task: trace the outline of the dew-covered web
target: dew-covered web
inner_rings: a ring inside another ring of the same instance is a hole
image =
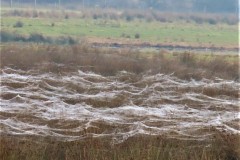
[[[229,81],[217,78],[213,80],[203,79],[199,81],[192,80],[188,81],[178,79],[172,75],[156,74],[154,75],[147,73],[139,75],[123,71],[114,76],[103,76],[95,73],[78,70],[78,72],[68,72],[60,74],[52,73],[45,73],[35,70],[26,71],[9,68],[5,68],[1,70],[1,101],[0,116],[1,134],[16,135],[22,135],[47,136],[54,137],[60,140],[71,140],[83,139],[90,135],[93,137],[111,137],[114,143],[120,143],[129,138],[140,134],[149,135],[156,135],[167,134],[174,138],[193,139],[204,139],[213,133],[211,129],[212,127],[232,133],[239,133],[240,129],[238,123],[240,118],[239,111],[239,101],[238,97],[239,83],[233,81]]]

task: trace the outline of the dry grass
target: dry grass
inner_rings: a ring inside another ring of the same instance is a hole
[[[187,52],[174,55],[169,58],[170,52],[160,52],[151,57],[145,57],[142,53],[128,49],[120,49],[116,50],[112,49],[105,49],[93,48],[85,44],[69,46],[45,45],[27,44],[23,45],[11,44],[1,46],[1,67],[9,66],[20,69],[27,70],[34,68],[38,68],[45,72],[56,72],[63,73],[69,70],[79,70],[77,69],[92,71],[106,75],[114,75],[119,71],[123,70],[140,74],[149,70],[153,73],[159,72],[168,74],[173,73],[178,77],[182,79],[188,79],[195,78],[193,79],[212,78],[219,77],[224,79],[239,80],[239,65],[237,57],[235,61],[230,61],[219,55],[213,55],[207,59],[199,59],[196,54]],[[51,65],[54,63],[60,64],[64,64],[68,67],[63,67],[56,65]]]
[[[1,135],[0,140],[0,155],[1,159],[6,160],[24,159],[31,160],[51,159],[52,160],[73,160],[77,159],[92,160],[106,160],[110,159],[117,160],[154,160],[158,159],[163,160],[184,160],[188,159],[201,160],[240,160],[239,135],[233,135],[216,129],[211,127],[207,128],[202,128],[214,133],[209,139],[201,140],[183,140],[171,138],[175,133],[170,133],[169,135],[149,136],[139,135],[128,139],[122,143],[112,145],[112,137],[102,138],[92,138],[91,133],[100,133],[112,126],[99,123],[99,130],[90,127],[86,130],[75,133],[68,132],[71,134],[85,135],[83,139],[70,142],[59,141],[53,137],[15,136]],[[213,56],[209,59],[199,59],[195,54],[186,52],[170,57],[171,53],[167,51],[161,51],[150,57],[143,56],[141,52],[134,51],[126,49],[118,50],[92,48],[87,44],[68,46],[56,46],[29,44],[22,45],[12,44],[1,46],[1,68],[9,66],[13,68],[27,70],[37,68],[42,72],[55,72],[61,74],[78,69],[92,71],[106,75],[114,75],[119,71],[124,70],[140,74],[151,70],[152,73],[160,72],[165,73],[174,73],[178,78],[187,79],[193,78],[197,79],[206,78],[215,78],[215,76],[227,79],[235,79],[239,77],[239,66],[237,61],[229,61],[220,56]],[[240,93],[224,88],[208,88],[196,91],[212,97],[219,95],[226,95],[238,98]],[[104,106],[108,107],[117,106],[123,103],[125,97],[118,97],[110,101],[102,101],[86,100],[86,103],[95,107]],[[32,115],[26,113],[19,115],[8,113],[0,113],[0,116],[7,117],[16,117],[24,120],[33,119]],[[123,77],[122,81],[134,81],[134,77],[129,76],[125,78]],[[12,94],[2,95],[3,99],[10,99],[14,96]],[[11,84],[13,88],[21,88],[25,84]],[[73,104],[78,103],[73,100],[66,99],[66,103]],[[180,88],[177,91],[181,93],[189,92]],[[53,121],[49,121],[48,126],[57,124]],[[81,88],[74,86],[70,86],[75,88],[81,92]],[[35,120],[39,123],[46,123],[37,119]],[[79,122],[73,122],[69,123],[78,125]],[[68,121],[63,127],[67,127]],[[189,104],[194,102],[185,102]]]
[[[201,160],[235,160],[239,159],[240,150],[238,146],[239,142],[239,136],[235,135],[228,135],[227,133],[216,131],[216,134],[211,139],[202,141],[190,140],[179,140],[170,138],[165,135],[155,136],[146,136],[142,135],[128,139],[128,140],[120,144],[112,145],[110,143],[111,139],[103,138],[95,138],[87,137],[87,139],[70,142],[60,142],[49,137],[45,138],[28,137],[22,138],[17,137],[1,136],[1,142],[0,156],[3,160],[18,159],[24,159],[33,160],[37,159],[68,160],[68,159],[75,160],[79,159],[90,160],[106,160],[110,159],[117,160],[158,160],[184,160],[188,159]]]

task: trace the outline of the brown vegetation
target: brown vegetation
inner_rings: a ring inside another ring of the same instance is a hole
[[[157,160],[184,160],[188,159],[201,160],[236,160],[240,159],[239,134],[230,134],[221,129],[209,126],[201,129],[211,131],[212,135],[205,139],[197,140],[190,139],[172,138],[175,132],[156,136],[146,135],[141,135],[130,137],[125,141],[121,143],[112,143],[115,137],[110,137],[92,138],[93,133],[101,133],[113,126],[99,123],[99,130],[90,127],[79,132],[73,133],[69,130],[69,135],[73,134],[82,137],[74,141],[62,141],[54,137],[48,136],[44,137],[38,136],[16,136],[2,134],[0,138],[0,155],[1,159],[6,160],[24,159],[31,160],[41,159],[62,160],[74,159],[95,160],[106,160],[110,159],[119,160]],[[226,79],[233,79],[237,80],[239,76],[239,70],[238,60],[234,61],[219,55],[210,55],[203,59],[196,54],[187,52],[181,53],[173,53],[163,50],[158,53],[149,55],[141,52],[128,49],[118,49],[94,48],[86,44],[67,46],[47,45],[25,44],[6,44],[1,47],[1,68],[8,67],[28,71],[36,68],[41,72],[52,72],[62,74],[80,69],[83,71],[93,71],[105,75],[113,75],[122,70],[137,73],[132,76],[122,77],[122,81],[133,81],[137,78],[137,74],[141,74],[148,72],[153,74],[158,72],[168,74],[172,73],[182,79],[192,79],[213,78],[218,77]],[[174,88],[180,95],[189,92],[201,93],[212,97],[223,95],[231,97],[238,98],[240,94],[233,90],[226,88],[225,89],[223,84],[220,88],[198,88]],[[28,113],[22,113],[18,114],[1,112],[0,117],[13,117],[25,120],[35,119],[37,123],[44,123],[51,127],[55,125],[62,125],[55,122],[61,120],[53,120],[44,122]],[[116,107],[123,103],[124,98],[117,97],[111,101],[102,101],[86,100],[86,104],[96,107]],[[16,89],[20,89],[24,87],[25,83],[13,83],[4,85]],[[0,96],[4,99],[10,99],[17,95],[9,93]],[[77,99],[65,99],[65,103],[75,105]],[[179,102],[194,107],[195,102],[189,101]],[[71,86],[79,92],[81,92],[82,87]],[[58,128],[66,127],[67,134],[68,121]],[[78,125],[79,121],[73,121],[70,125]],[[209,110],[218,108],[209,106]],[[229,122],[233,125],[238,124],[238,120],[236,123]],[[47,82],[50,84],[55,82]],[[235,56],[236,60],[239,57]]]
[[[170,53],[166,51],[161,51],[151,56],[146,57],[146,54],[142,54],[141,52],[128,49],[124,49],[95,48],[91,47],[87,44],[74,45],[70,46],[44,45],[28,44],[20,45],[14,44],[12,45],[5,45],[1,47],[1,67],[9,66],[27,70],[38,67],[43,71],[56,72],[67,72],[66,68],[56,67],[56,65],[51,65],[51,63],[64,64],[68,65],[68,70],[78,70],[80,68],[84,70],[92,71],[106,75],[113,75],[123,70],[140,74],[144,72],[151,71],[153,74],[158,72],[168,74],[174,73],[174,75],[182,79],[192,79],[213,78],[217,77],[226,79],[239,80],[239,69],[238,56],[236,55],[234,60],[227,60],[224,56],[218,55],[210,55],[203,59],[198,58],[199,56],[194,53],[185,52],[183,53]]]
[[[30,160],[41,159],[63,160],[70,159],[75,160],[79,159],[90,160],[127,160],[125,159],[134,160],[184,160],[188,159],[201,160],[238,160],[240,152],[239,147],[239,136],[235,135],[230,135],[223,132],[216,131],[216,135],[213,136],[212,139],[199,141],[193,140],[179,140],[170,138],[166,135],[152,136],[146,136],[142,135],[135,137],[133,137],[122,143],[113,145],[110,145],[111,139],[103,138],[93,138],[89,135],[86,139],[69,142],[63,142],[52,139],[51,137],[45,138],[28,137],[22,138],[17,137],[1,136],[1,141],[0,156],[3,160],[16,159],[26,159]]]
[[[56,44],[63,45],[67,44],[71,45],[79,43],[77,42],[79,41],[70,36],[49,37],[43,36],[42,34],[38,33],[32,33],[28,36],[18,34],[7,31],[1,30],[0,32],[1,38],[1,42],[28,42],[37,43],[52,44]],[[22,27],[23,25],[23,23],[21,22],[17,22],[15,25],[18,27]],[[51,25],[54,26],[54,23]]]
[[[191,15],[185,13],[181,13],[161,12],[152,10],[147,12],[143,12],[140,10],[128,10],[120,11],[113,9],[104,10],[95,8],[93,9],[88,8],[88,9],[81,10],[81,12],[68,11],[54,11],[56,10],[48,11],[26,10],[19,10],[17,9],[5,12],[2,16],[18,16],[22,17],[41,18],[63,18],[67,19],[72,18],[82,18],[105,19],[109,19],[116,20],[123,19],[127,21],[132,21],[136,19],[143,20],[145,20],[149,22],[152,21],[158,21],[163,23],[167,22],[170,23],[177,20],[182,20],[188,22],[193,22],[198,24],[207,23],[213,25],[219,23],[225,23],[229,25],[236,25],[238,22],[238,17],[232,14],[221,14],[223,15],[215,14],[204,14],[196,13],[198,14],[191,13]]]

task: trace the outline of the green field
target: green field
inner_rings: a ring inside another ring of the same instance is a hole
[[[1,30],[13,32],[20,34],[26,35],[26,36],[32,33],[40,33],[46,36],[50,36],[54,37],[61,36],[72,36],[76,38],[80,38],[85,37],[109,39],[111,38],[116,39],[121,39],[122,41],[132,39],[136,40],[135,34],[139,34],[138,42],[139,41],[157,43],[185,45],[190,46],[199,46],[232,47],[238,47],[238,25],[229,25],[221,23],[215,25],[207,24],[208,23],[198,24],[191,22],[187,23],[182,21],[167,22],[151,21],[141,20],[137,19],[132,21],[127,21],[123,19],[116,20],[108,19],[102,19],[82,18],[70,17],[67,19],[63,18],[46,18],[42,17],[33,18],[10,16],[2,16],[1,23]],[[24,23],[23,27],[15,28],[14,26],[18,20]]]

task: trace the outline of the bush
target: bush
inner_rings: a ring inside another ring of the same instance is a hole
[[[0,34],[1,32],[1,37],[0,41],[3,42],[15,41],[13,40],[17,37],[13,34],[5,31],[1,31]]]
[[[13,42],[13,41],[17,42],[22,41],[22,42],[26,42],[27,40],[24,36],[16,34],[17,33],[12,33],[4,31],[1,31],[0,34],[1,32],[1,37],[0,41],[3,42]]]
[[[134,20],[134,17],[130,15],[126,15],[126,21],[128,21],[129,22]]]
[[[99,18],[98,17],[95,13],[93,16],[93,20],[94,18],[95,20]]]
[[[73,44],[77,44],[77,41],[71,37],[69,37],[68,40],[68,44],[73,45]]]
[[[140,34],[138,33],[136,33],[135,36],[136,39],[139,39],[140,38]]]
[[[27,40],[27,38],[21,35],[15,35],[15,37],[14,41],[21,42],[26,42]]]
[[[43,35],[37,33],[33,33],[29,36],[28,41],[40,43],[40,42],[44,42],[45,41],[45,37],[44,39]]]
[[[166,23],[167,21],[167,19],[163,17],[159,17],[158,20],[163,23]]]
[[[23,25],[23,22],[19,21],[17,21],[13,27],[15,28],[19,28],[23,27],[24,23]]]
[[[57,44],[64,45],[62,44],[73,45],[78,43],[78,41],[77,40],[71,37],[59,37],[57,38],[45,37],[41,34],[37,33],[31,33],[29,37],[25,37],[25,36],[14,33],[9,32],[5,31],[0,31],[0,41],[3,42],[29,42],[40,43],[53,44]]]
[[[212,19],[209,19],[207,20],[209,24],[213,25],[217,24],[217,21],[216,20],[211,18]]]
[[[69,15],[67,13],[65,16],[65,19],[69,19]]]

